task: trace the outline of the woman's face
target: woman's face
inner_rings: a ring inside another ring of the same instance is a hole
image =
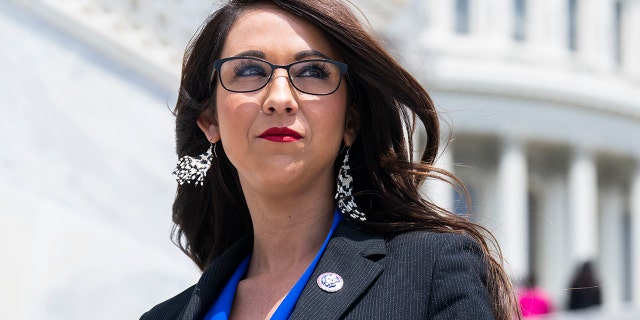
[[[285,69],[275,69],[272,79],[265,87],[257,91],[241,93],[227,91],[217,80],[215,103],[216,115],[206,112],[199,117],[198,124],[212,142],[220,139],[227,155],[237,170],[244,192],[294,194],[301,191],[322,188],[327,192],[332,191],[334,182],[333,165],[342,141],[349,145],[355,140],[356,127],[347,124],[353,121],[347,121],[347,89],[344,79],[334,93],[327,95],[313,95],[301,92],[291,85]],[[233,24],[222,50],[221,57],[248,56],[260,58],[277,65],[287,65],[296,61],[312,59],[328,59],[340,61],[340,57],[320,30],[305,20],[272,6],[262,5],[244,11]]]

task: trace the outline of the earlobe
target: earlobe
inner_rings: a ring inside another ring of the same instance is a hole
[[[201,129],[207,138],[211,143],[215,143],[220,140],[219,128],[217,124],[217,120],[209,108],[201,113],[198,117],[197,122],[198,127]]]

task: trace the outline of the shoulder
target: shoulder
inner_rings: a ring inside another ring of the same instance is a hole
[[[186,306],[190,299],[193,293],[195,285],[175,296],[157,305],[141,316],[140,320],[162,320],[177,319],[180,314]]]
[[[473,259],[484,259],[484,254],[478,242],[467,235],[461,234],[420,230],[409,231],[385,235],[377,233],[370,233],[352,225],[345,224],[337,230],[334,240],[353,247],[365,257],[369,257],[375,261],[385,256],[386,263],[393,263],[409,259],[414,264],[422,264],[420,267],[427,267],[423,264],[434,264],[443,256],[454,255],[468,256]]]
[[[211,263],[201,276],[197,283],[174,297],[159,304],[143,315],[140,320],[163,320],[176,319],[181,315],[197,315],[205,312],[206,308],[212,304],[218,296],[220,292],[239,264],[251,250],[253,241],[250,235],[237,241],[228,249]]]
[[[401,234],[389,239],[387,244],[389,259],[394,264],[401,263],[403,267],[412,269],[412,279],[425,289],[428,302],[429,318],[440,319],[466,319],[470,318],[479,319],[489,319],[493,318],[491,303],[487,286],[488,272],[488,263],[479,243],[467,235],[448,233],[440,233],[424,231],[415,231]]]
[[[380,266],[382,271],[351,311],[348,318],[359,319],[363,318],[371,319],[373,314],[385,314],[387,318],[404,319],[426,318],[431,319],[493,319],[491,299],[487,288],[487,261],[479,243],[468,235],[427,231],[410,231],[384,236],[380,234],[361,232],[350,232],[349,241],[365,248],[355,252],[362,252],[363,257]],[[361,261],[353,257],[353,261]],[[397,308],[400,303],[403,307]],[[353,265],[351,260],[349,266]]]
[[[388,257],[391,261],[398,260],[402,263],[410,263],[428,273],[428,280],[434,285],[440,285],[447,286],[461,279],[473,277],[474,281],[467,284],[476,283],[481,287],[486,286],[487,272],[487,261],[479,243],[468,235],[451,233],[442,233],[426,231],[413,231],[396,235],[388,239],[386,246]],[[465,281],[460,282],[463,286]]]
[[[451,233],[443,233],[427,231],[410,231],[387,237],[386,246],[389,254],[394,255],[413,255],[431,260],[435,263],[442,255],[458,255],[482,258],[483,254],[480,245],[468,235]]]
[[[414,231],[409,231],[400,233],[387,237],[389,242],[393,242],[404,243],[409,242],[415,244],[420,244],[423,246],[435,246],[439,247],[452,244],[459,245],[464,243],[469,244],[475,242],[470,236],[463,234],[444,232],[438,232],[422,230],[416,230]]]

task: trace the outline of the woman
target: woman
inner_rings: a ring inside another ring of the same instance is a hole
[[[490,253],[483,229],[422,199],[417,188],[427,178],[446,178],[450,175],[432,166],[438,147],[438,119],[433,103],[418,82],[399,66],[340,0],[232,0],[209,18],[186,52],[176,116],[177,152],[181,159],[175,173],[180,183],[173,208],[176,242],[204,272],[199,283],[142,315],[143,319],[513,319],[518,308],[509,280],[498,262]],[[411,135],[405,131],[412,127],[412,113],[427,129],[428,144],[419,164],[412,161]]]

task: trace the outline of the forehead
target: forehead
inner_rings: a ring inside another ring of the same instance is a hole
[[[272,5],[260,5],[246,9],[241,13],[232,25],[223,47],[221,57],[235,56],[247,51],[260,51],[264,53],[266,59],[280,59],[289,60],[299,52],[313,50],[318,51],[333,59],[337,59],[337,54],[329,41],[319,28],[308,21]]]

